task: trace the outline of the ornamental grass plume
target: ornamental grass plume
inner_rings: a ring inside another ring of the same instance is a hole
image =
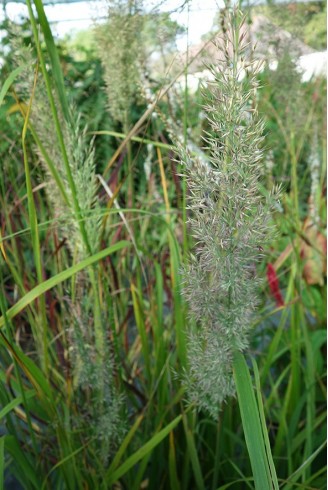
[[[54,89],[53,94],[60,123],[70,171],[74,182],[74,190],[70,185],[56,131],[44,80],[40,73],[36,74],[37,64],[31,47],[23,45],[19,31],[15,33],[14,45],[16,64],[23,67],[15,86],[20,102],[27,104],[33,93],[31,110],[29,121],[40,142],[37,151],[46,179],[46,195],[58,224],[58,236],[64,238],[71,256],[78,262],[99,251],[100,243],[102,215],[97,193],[98,189],[93,141],[89,142],[87,136],[87,128],[81,125],[81,117],[76,108],[70,107],[69,121],[62,114]],[[113,353],[109,337],[110,312],[95,313],[99,303],[100,293],[94,272],[81,271],[78,275],[71,296],[66,295],[61,307],[65,312],[63,323],[66,334],[63,338],[63,346],[67,351],[74,391],[72,397],[74,404],[71,423],[76,431],[89,433],[94,440],[95,448],[106,465],[113,449],[123,435],[125,425],[121,419],[123,406],[122,399],[115,385]],[[84,223],[86,239],[82,235],[74,207],[73,190],[80,210],[80,218]],[[59,190],[58,183],[50,169],[49,161],[56,170],[66,198]]]
[[[120,122],[126,131],[127,128],[130,110],[141,85],[140,70],[143,57],[143,48],[141,38],[141,34],[143,27],[142,4],[143,0],[108,0],[107,7],[108,19],[105,24],[97,27],[96,32],[98,51],[102,64],[104,72],[104,78],[106,86],[106,93],[108,101],[108,109],[113,119]]]
[[[273,229],[270,223],[270,216],[275,200],[272,194],[261,192],[263,124],[258,118],[256,104],[258,61],[248,62],[245,58],[249,49],[245,20],[237,8],[225,11],[223,37],[217,41],[217,48],[223,52],[224,60],[218,64],[208,66],[214,78],[209,84],[204,108],[210,129],[204,139],[209,156],[208,163],[192,157],[180,147],[179,151],[184,168],[189,192],[188,205],[189,213],[188,224],[195,243],[195,249],[183,271],[184,295],[189,305],[190,316],[195,328],[190,329],[188,344],[188,372],[186,376],[187,391],[190,400],[216,418],[222,402],[235,393],[232,371],[234,353],[248,348],[252,316],[258,301],[259,280],[256,276],[256,263],[262,255],[262,249],[271,238]]]
[[[100,208],[97,195],[97,181],[95,167],[95,154],[92,141],[90,144],[87,137],[87,127],[83,127],[81,121],[81,115],[74,106],[70,106],[70,121],[65,120],[53,90],[53,94],[62,131],[70,169],[75,185],[76,197],[85,226],[89,246],[88,250],[81,234],[79,225],[74,212],[74,203],[72,189],[68,182],[67,173],[55,128],[45,84],[41,73],[37,74],[36,85],[34,80],[36,67],[36,60],[31,46],[23,45],[20,31],[18,27],[13,25],[12,29],[14,36],[12,41],[16,65],[23,68],[15,84],[16,92],[19,97],[20,101],[27,104],[33,93],[33,98],[30,117],[29,119],[42,144],[43,152],[37,149],[38,156],[46,177],[46,192],[56,220],[60,223],[59,232],[60,236],[65,239],[72,255],[79,260],[86,258],[90,252],[95,253],[98,249],[101,223]],[[66,202],[50,170],[49,159],[55,168],[67,198]]]

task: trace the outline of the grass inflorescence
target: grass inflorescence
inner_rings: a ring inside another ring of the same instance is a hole
[[[244,351],[249,344],[249,333],[252,327],[252,315],[258,303],[259,280],[256,276],[256,264],[263,256],[262,250],[272,239],[273,225],[271,215],[277,196],[272,193],[261,193],[260,186],[263,176],[263,151],[261,147],[263,140],[263,122],[257,115],[256,96],[259,83],[256,76],[259,70],[258,61],[247,61],[249,45],[241,12],[228,13],[224,37],[218,41],[218,50],[223,48],[224,60],[208,67],[213,79],[206,94],[204,109],[207,116],[208,128],[207,135],[204,139],[208,153],[208,163],[198,160],[187,155],[183,156],[189,192],[188,207],[190,211],[188,223],[196,245],[188,264],[183,272],[184,292],[192,319],[198,324],[191,332],[188,347],[190,371],[187,381],[190,398],[215,416],[222,402],[234,393],[232,370],[234,351]]]

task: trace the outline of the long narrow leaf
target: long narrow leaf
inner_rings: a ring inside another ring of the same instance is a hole
[[[262,431],[260,418],[249,371],[245,360],[242,354],[239,352],[235,354],[233,369],[239,405],[245,437],[253,473],[256,490],[270,490],[273,488],[266,454]]]
[[[47,51],[49,55],[52,67],[52,75],[55,81],[55,85],[58,92],[59,100],[61,104],[62,110],[65,117],[68,121],[69,115],[68,104],[63,75],[58,54],[50,27],[49,23],[46,16],[43,5],[42,0],[33,0],[38,14],[38,18],[42,29],[45,41],[47,47]]]
[[[195,443],[193,434],[191,430],[188,426],[187,418],[184,414],[183,419],[183,423],[185,431],[187,442],[188,451],[192,465],[193,470],[196,482],[196,486],[197,490],[205,490],[205,486],[200,464]]]
[[[9,74],[2,87],[0,93],[0,107],[10,87],[14,81],[16,77],[20,74],[25,67],[24,65],[18,67]]]
[[[0,437],[0,490],[4,490],[4,452],[5,436],[1,436],[3,437]]]
[[[6,314],[8,319],[12,319],[22,311],[27,306],[36,299],[47,291],[51,289],[55,286],[66,280],[87,267],[99,261],[109,255],[131,244],[130,242],[124,241],[120,241],[114,245],[103,250],[89,257],[60,273],[38,285],[21,298],[18,302],[9,309]],[[0,317],[0,329],[4,324],[4,317]]]
[[[5,406],[0,412],[0,420],[13,410],[16,407],[22,403],[23,403],[23,398],[22,396],[18,396],[18,397],[14,399]],[[28,390],[30,391],[26,391],[25,396],[26,399],[32,398],[32,397],[36,395],[36,394],[35,390]]]
[[[254,359],[252,359],[252,362],[256,387],[257,398],[258,406],[262,427],[262,431],[264,439],[265,446],[272,479],[275,490],[279,490],[279,485],[278,481],[275,467],[271,451],[271,448],[269,438],[265,421],[265,417],[263,404],[261,395],[259,371],[258,370],[257,365]]]
[[[139,142],[146,145],[152,145],[155,147],[170,150],[172,149],[172,145],[163,143],[145,138],[141,137],[133,136],[132,138],[131,136],[131,141]],[[126,138],[126,134],[117,132],[115,131],[104,130],[100,130],[98,131],[94,131],[90,133],[93,135],[106,135],[116,137],[122,139]]]
[[[109,478],[111,473],[116,469],[121,460],[136,431],[139,427],[141,423],[144,418],[143,414],[138,417],[133,425],[124,439],[113,460],[107,472],[107,477]]]
[[[28,459],[27,454],[24,453],[16,439],[12,436],[7,435],[5,438],[5,449],[10,453],[16,464],[15,468],[19,469],[15,475],[24,486],[27,489],[32,488],[36,490],[41,488],[41,483],[39,479],[39,475],[38,470],[33,467]]]
[[[12,355],[15,360],[20,366],[35,388],[41,396],[51,399],[52,395],[51,389],[45,377],[42,372],[31,359],[22,352],[17,346],[10,343],[2,331],[0,331],[1,339],[3,343],[8,350]]]
[[[313,452],[311,456],[306,460],[303,463],[288,479],[287,483],[286,484],[283,488],[283,490],[291,490],[296,487],[295,486],[297,481],[300,477],[306,468],[309,467],[314,460],[322,450],[323,450],[327,443],[327,441],[326,441],[320,445],[315,452]]]
[[[107,485],[111,485],[120,478],[139,461],[141,460],[161,442],[179,423],[183,417],[180,415],[174,419],[174,420],[158,433],[153,436],[148,442],[139,449],[131,456],[116,470],[110,475],[107,481]]]

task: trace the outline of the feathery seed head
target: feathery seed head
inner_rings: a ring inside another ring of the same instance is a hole
[[[141,13],[142,1],[130,0],[108,0],[108,19],[105,25],[100,26],[96,29],[96,33],[99,55],[102,61],[109,111],[114,119],[124,124],[132,103],[138,91],[138,87],[141,79],[140,74],[140,67],[144,54],[141,39],[141,33],[143,26],[143,17]]]
[[[62,152],[53,119],[45,84],[42,76],[38,75],[31,108],[30,121],[41,142],[44,151],[38,154],[47,180],[46,192],[54,213],[60,225],[59,234],[66,239],[69,249],[75,260],[80,261],[92,253],[96,253],[99,249],[101,217],[97,194],[97,183],[93,142],[87,142],[87,128],[82,126],[80,116],[75,107],[70,107],[69,122],[63,117],[55,92],[53,95],[60,124],[69,167],[74,184],[74,190],[80,213],[79,218],[84,221],[88,245],[88,250],[74,209],[73,190],[69,182]],[[104,452],[101,456],[106,460],[117,441],[123,434],[119,422],[122,409],[122,400],[115,387],[114,378],[113,357],[107,331],[108,319],[102,317],[97,325],[94,316],[94,305],[90,304],[89,291],[92,286],[90,277],[85,272],[81,272],[75,288],[75,303],[71,304],[66,316],[71,371],[74,382],[74,400],[82,416],[71,421],[77,424],[79,430],[85,427],[92,432],[97,441],[101,441]],[[19,36],[15,41],[17,65],[24,67],[16,86],[20,99],[26,103],[33,92],[36,65],[31,48],[23,46]],[[59,191],[56,180],[48,165],[49,158],[56,169],[67,199]],[[99,352],[99,336],[103,342],[102,352]]]
[[[208,163],[192,157],[180,145],[178,150],[184,165],[189,192],[188,205],[189,213],[188,224],[195,243],[195,250],[183,272],[184,295],[190,307],[190,315],[197,325],[196,330],[190,334],[188,348],[189,370],[186,381],[190,399],[213,416],[217,415],[221,403],[234,393],[232,374],[232,362],[234,351],[247,348],[252,315],[258,302],[257,293],[259,282],[255,277],[255,264],[260,259],[262,247],[271,237],[270,213],[275,196],[265,196],[260,191],[260,184],[263,171],[261,150],[263,123],[258,120],[256,102],[258,64],[249,62],[244,58],[248,48],[242,14],[235,9],[226,13],[224,34],[217,47],[224,52],[224,61],[209,67],[213,76],[208,91],[204,108],[210,129],[204,139],[209,154]]]

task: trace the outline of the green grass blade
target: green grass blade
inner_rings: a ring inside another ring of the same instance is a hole
[[[16,439],[12,436],[7,435],[5,438],[5,448],[10,454],[16,463],[15,467],[18,471],[14,474],[24,486],[23,489],[32,489],[39,490],[41,487],[41,483],[38,476],[38,470],[34,469],[27,457],[22,450],[19,444]]]
[[[188,426],[187,418],[184,414],[183,419],[183,423],[185,431],[187,442],[188,451],[192,465],[197,487],[198,490],[205,490],[205,486],[202,473],[201,468],[194,439],[193,433]]]
[[[253,478],[249,478],[245,479],[239,479],[229,483],[225,484],[224,485],[217,488],[217,490],[226,490],[231,487],[236,487],[236,483],[242,483],[253,482]]]
[[[68,121],[69,115],[68,104],[63,75],[57,50],[54,41],[50,26],[45,13],[43,5],[42,0],[33,0],[37,11],[38,17],[43,33],[49,56],[51,61],[52,69],[52,75],[55,81],[55,85],[58,93],[58,97],[61,104],[62,110],[65,117]]]
[[[139,449],[131,456],[117,469],[110,475],[106,481],[107,485],[111,485],[120,478],[139,461],[141,460],[151,451],[178,425],[182,418],[182,416],[180,415],[169,424],[166,427],[156,434],[145,444]]]
[[[43,278],[42,273],[42,260],[39,236],[38,223],[32,185],[31,174],[26,143],[26,137],[30,113],[34,97],[37,79],[37,72],[35,72],[33,89],[29,104],[26,112],[22,134],[22,139],[23,155],[25,175],[28,204],[28,212],[31,231],[32,246],[37,276],[37,280],[40,284]],[[40,302],[41,318],[40,338],[36,339],[42,354],[42,358],[41,361],[45,372],[48,372],[49,367],[48,364],[47,333],[47,322],[46,309],[44,297],[42,297]]]
[[[232,459],[229,458],[229,462],[236,472],[241,478],[241,481],[244,482],[245,485],[252,490],[253,490],[253,486],[250,482],[248,478],[246,477],[238,466],[238,465],[234,463]]]
[[[47,381],[42,372],[31,359],[24,354],[17,346],[13,345],[9,342],[5,336],[2,331],[0,331],[1,339],[4,344],[9,351],[25,373],[27,377],[28,377],[40,396],[47,396],[50,400],[52,396],[51,389]],[[24,392],[22,396],[24,399]]]
[[[169,470],[170,484],[170,488],[173,490],[179,490],[181,489],[178,478],[176,464],[176,455],[173,432],[170,433],[169,450]]]
[[[24,401],[22,396],[19,396],[13,400],[6,405],[0,412],[0,420],[13,410],[14,408],[23,403],[23,401]],[[29,399],[35,396],[36,394],[35,390],[30,390],[25,392],[25,399]]]
[[[42,490],[44,490],[46,488],[47,482],[51,473],[53,472],[58,468],[63,465],[68,461],[69,461],[73,458],[79,453],[83,450],[85,449],[85,448],[89,443],[89,442],[84,445],[80,447],[76,450],[61,460],[51,468],[51,469],[46,476],[46,477],[43,482],[41,489]]]
[[[7,436],[2,436],[0,439],[0,490],[4,490],[4,451],[5,437]]]
[[[172,145],[141,137],[134,136],[130,138],[130,140],[135,142],[139,142],[146,145],[150,144],[157,148],[161,148],[163,149],[170,150],[172,149]],[[125,139],[127,136],[126,134],[117,132],[115,131],[104,130],[100,130],[98,131],[94,131],[90,133],[93,135],[104,135],[116,137],[121,139]]]
[[[256,490],[269,490],[273,489],[262,431],[261,422],[255,397],[251,377],[244,357],[240,352],[236,352],[234,359],[233,370],[242,422],[247,446],[251,464]]]
[[[292,452],[294,452],[302,446],[306,440],[306,436],[307,428],[305,427],[306,428],[301,431],[299,431],[292,441],[291,448]],[[327,416],[326,412],[324,412],[317,417],[314,422],[312,429],[314,431],[318,429],[318,427],[325,425]]]
[[[279,485],[278,481],[275,467],[272,455],[270,443],[266,425],[264,410],[261,394],[260,381],[259,373],[256,362],[253,358],[252,362],[254,374],[256,390],[259,413],[262,426],[262,430],[266,451],[268,461],[270,469],[273,485],[275,490],[279,490]]]
[[[21,72],[25,67],[24,68],[24,65],[18,67],[9,74],[2,87],[0,93],[0,107],[11,85],[14,81],[15,79]]]
[[[113,253],[131,244],[130,242],[124,241],[120,241],[114,245],[103,250],[89,257],[60,273],[36,286],[25,295],[14,305],[6,313],[8,319],[13,319],[18,314],[27,306],[36,299],[47,291],[51,289],[55,286],[68,279],[78,272],[108,256]],[[0,317],[0,328],[5,324],[4,317]]]
[[[136,287],[132,283],[131,289],[133,304],[134,315],[136,324],[141,341],[142,350],[144,358],[146,369],[150,380],[150,357],[149,346],[144,318],[143,311],[144,311],[141,303],[142,299],[140,296],[139,292]]]
[[[185,327],[185,311],[184,304],[181,292],[181,283],[180,285],[181,278],[179,273],[181,264],[178,243],[172,232],[172,228],[168,225],[169,234],[168,234],[170,253],[170,261],[172,285],[174,298],[174,308],[176,340],[178,356],[183,369],[186,368],[187,362],[187,352],[186,347],[187,343]]]
[[[311,465],[311,464],[321,451],[323,450],[327,443],[327,441],[325,441],[325,442],[321,444],[313,454],[306,460],[303,463],[288,479],[287,483],[286,484],[283,488],[283,490],[291,490],[295,488],[295,485],[297,481],[304,472],[305,469]]]
[[[117,467],[126,451],[126,450],[132,439],[135,433],[139,427],[144,417],[143,415],[140,415],[136,420],[135,422],[124,439],[120,447],[116,453],[114,458],[107,472],[107,477],[109,478],[111,474]]]
[[[145,472],[150,461],[152,456],[152,453],[148,453],[143,459],[138,466],[138,470],[135,477],[133,477],[133,485],[131,489],[132,490],[140,490],[141,486],[142,486],[142,482]]]

